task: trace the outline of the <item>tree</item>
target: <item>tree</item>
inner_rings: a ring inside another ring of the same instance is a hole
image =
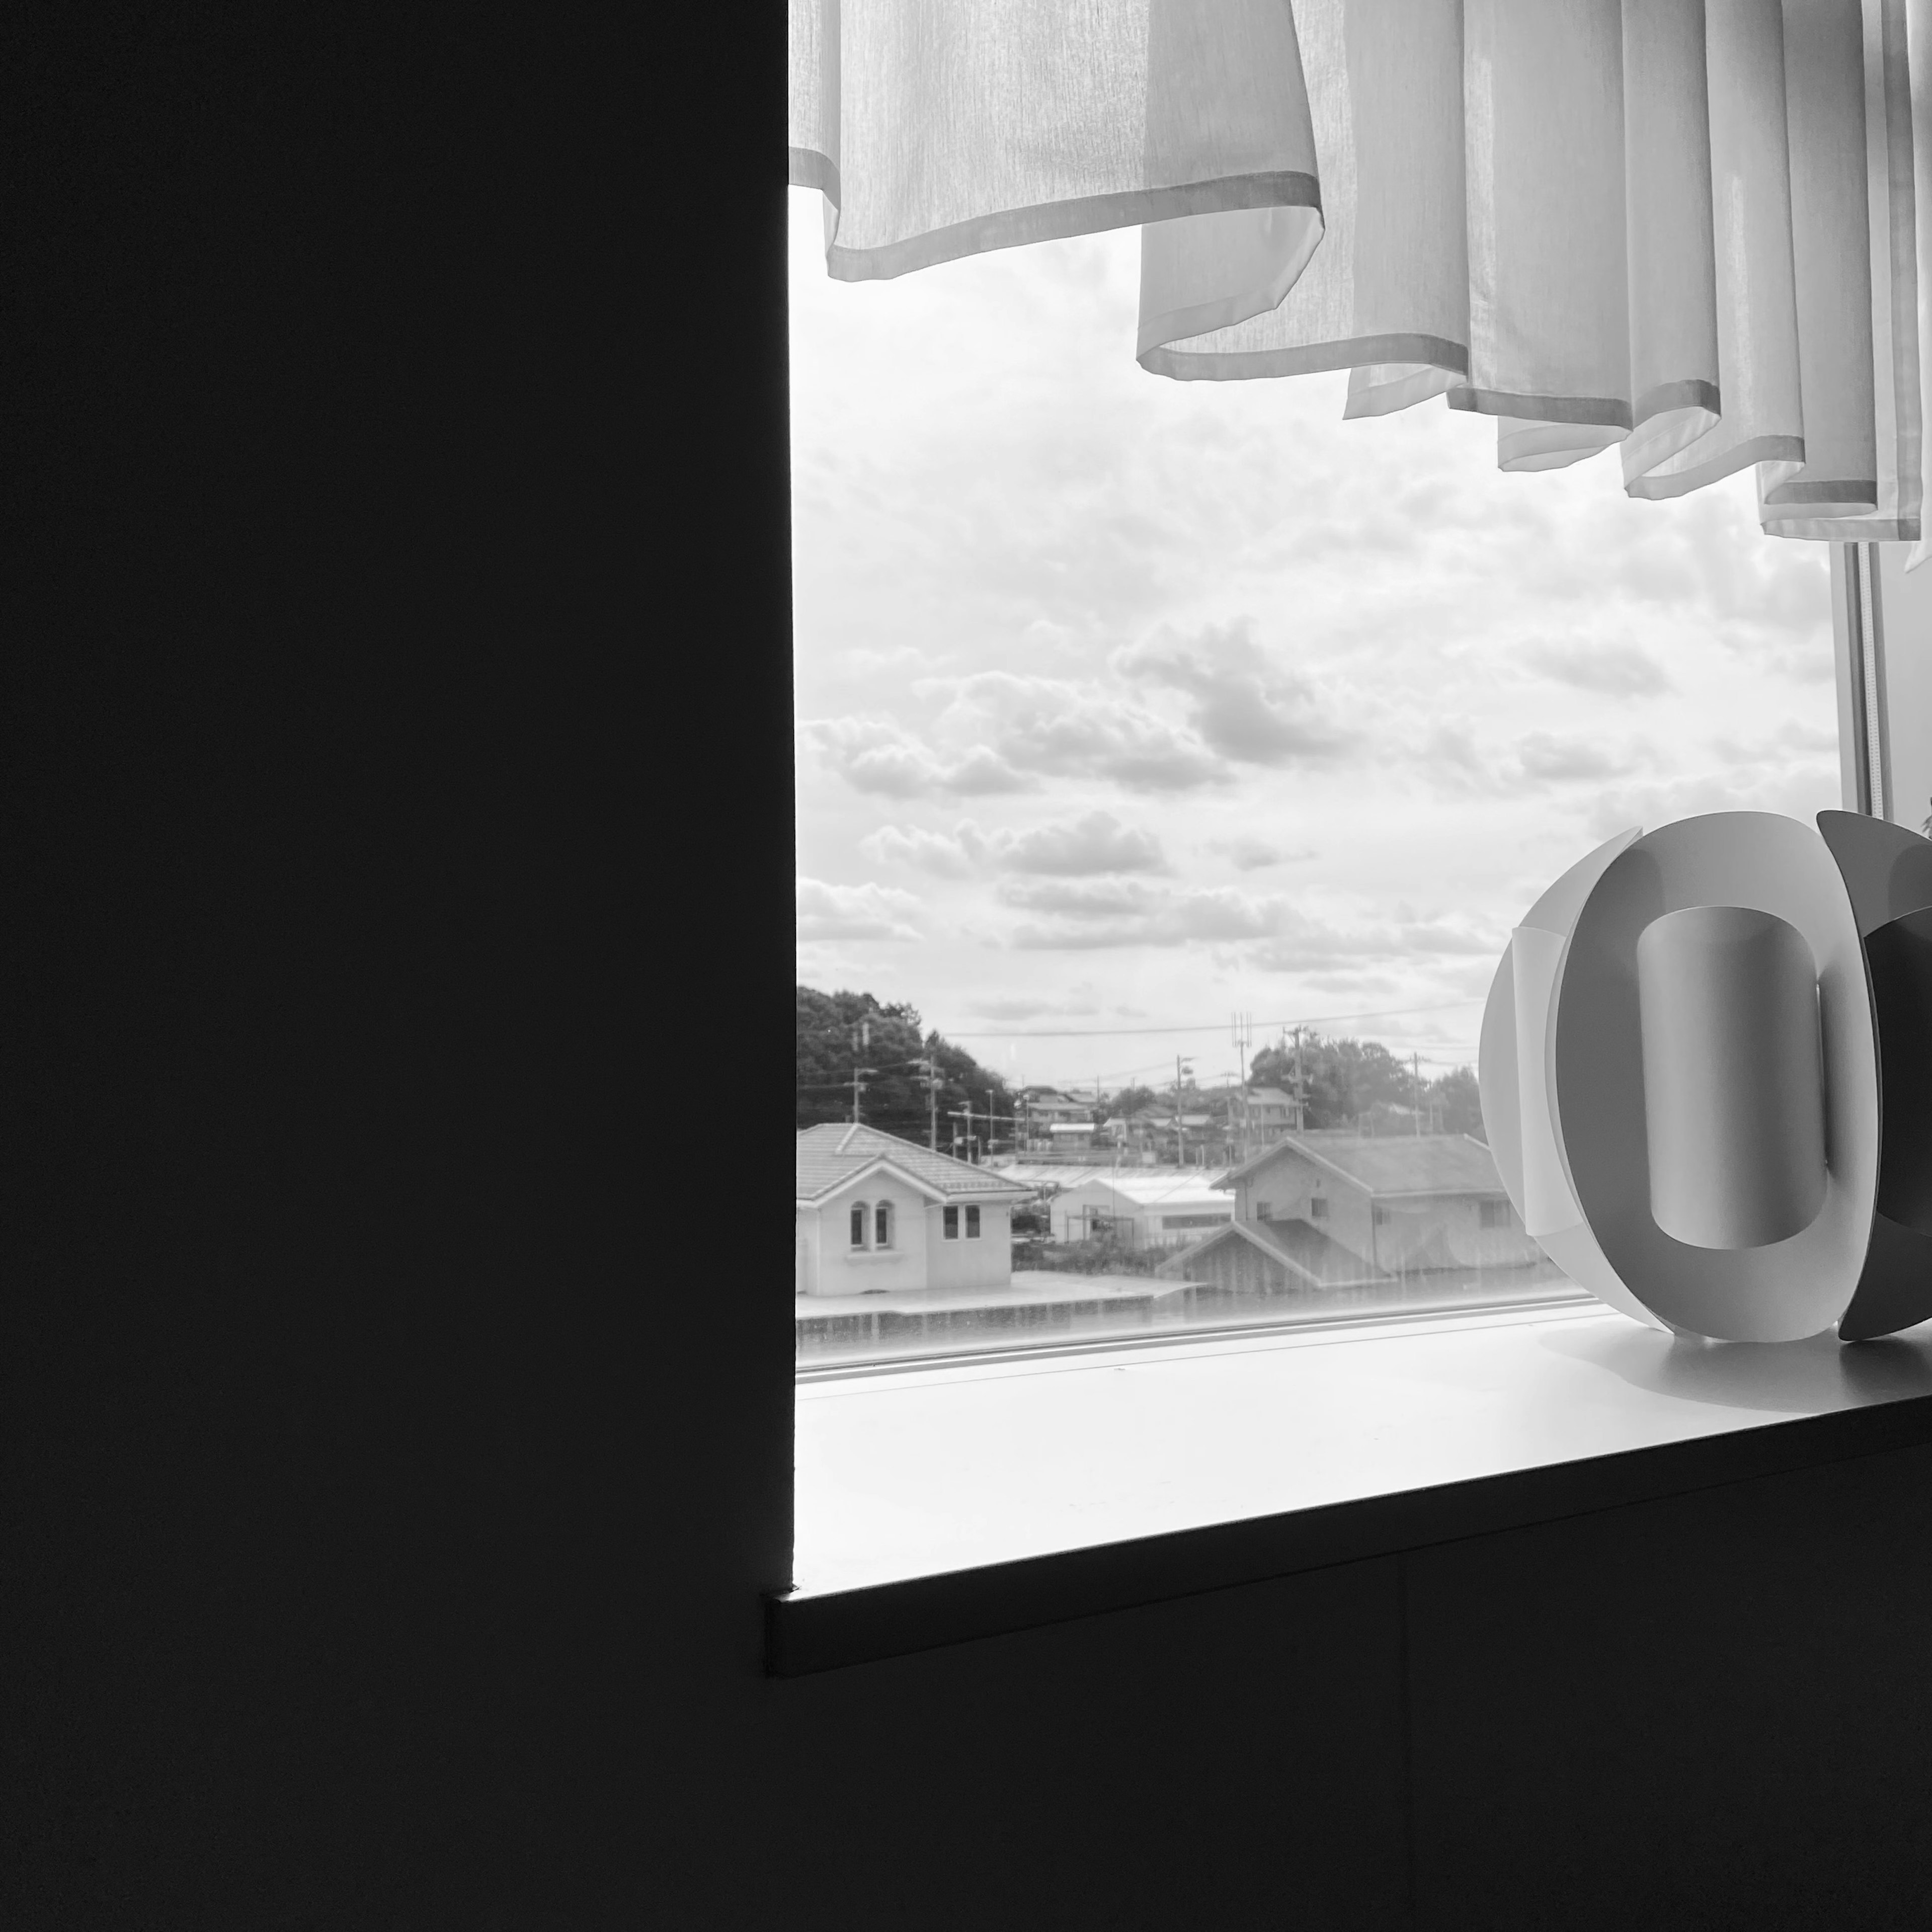
[[[1152,1088],[1137,1084],[1124,1088],[1114,1096],[1105,1108],[1096,1110],[1102,1119],[1096,1124],[1103,1124],[1106,1118],[1127,1118],[1143,1107],[1159,1104],[1161,1098]]]
[[[1466,1066],[1454,1069],[1425,1086],[1425,1100],[1435,1112],[1442,1132],[1466,1134],[1486,1142],[1477,1075],[1474,1069]]]
[[[1001,1117],[1000,1138],[1010,1137],[1012,1104],[1005,1081],[935,1031],[926,1031],[918,1010],[908,1003],[882,1004],[868,993],[841,991],[829,994],[800,985],[796,991],[795,1114],[796,1126],[851,1119],[854,1065],[874,1070],[861,1076],[860,1114],[866,1124],[923,1144],[930,1120],[927,1083],[921,1063],[929,1054],[937,1064],[938,1130],[941,1150],[949,1149],[956,1126],[948,1114],[969,1108],[983,1118],[991,1095],[994,1111]],[[869,1025],[869,1044],[855,1047],[854,1030],[862,1024]],[[984,1147],[985,1127],[976,1121],[974,1130]]]
[[[1414,1106],[1414,1083],[1411,1067],[1379,1042],[1330,1038],[1312,1033],[1304,1034],[1300,1050],[1306,1100],[1304,1125],[1311,1128],[1350,1126],[1381,1106]],[[1256,1084],[1276,1086],[1293,1094],[1296,1052],[1292,1044],[1263,1048],[1251,1064]]]

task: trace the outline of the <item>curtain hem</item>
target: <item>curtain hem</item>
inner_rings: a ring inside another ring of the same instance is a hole
[[[1743,441],[1728,452],[1677,475],[1640,476],[1626,485],[1626,494],[1642,500],[1665,500],[1688,494],[1758,462],[1781,461],[1802,464],[1804,455],[1804,439],[1796,435],[1770,434]]]
[[[1139,358],[1143,369],[1178,380],[1241,380],[1311,374],[1381,364],[1415,364],[1436,366],[1457,377],[1467,375],[1467,347],[1441,338],[1418,334],[1391,334],[1360,337],[1298,348],[1231,352],[1183,351],[1160,346],[1150,350]]]
[[[1452,409],[1540,423],[1564,423],[1620,429],[1628,433],[1634,426],[1630,405],[1621,398],[1556,396],[1499,392],[1468,386],[1460,386],[1448,391],[1448,406]]]
[[[836,206],[839,202],[841,194],[838,170],[830,158],[818,150],[792,146],[788,151],[789,184],[792,187],[818,190]]]
[[[1152,189],[1139,189],[1043,203],[978,216],[869,250],[834,245],[826,250],[827,270],[834,279],[850,282],[886,279],[980,253],[1196,215],[1278,206],[1320,208],[1319,184],[1314,176],[1298,171],[1280,170]]]

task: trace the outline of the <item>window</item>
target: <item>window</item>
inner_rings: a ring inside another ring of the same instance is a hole
[[[1506,1200],[1484,1201],[1480,1204],[1480,1225],[1484,1228],[1507,1228],[1513,1225],[1513,1215],[1510,1203]]]
[[[1374,1226],[1381,1227],[1388,1224],[1391,1218],[1390,1210],[1380,1204],[1374,1204],[1372,1208],[1372,1221]]]
[[[863,1249],[866,1243],[867,1205],[862,1202],[855,1204],[850,1211],[850,1245],[855,1249]]]
[[[1620,827],[1728,808],[1804,814],[1840,802],[1828,551],[1761,535],[1750,471],[1678,503],[1624,498],[1611,452],[1564,471],[1499,472],[1493,425],[1440,404],[1346,422],[1346,374],[1233,382],[1168,381],[1135,364],[1139,240],[1132,230],[1009,249],[865,284],[830,278],[818,195],[794,190],[793,378],[798,776],[799,1127],[807,1134],[860,1124],[949,1163],[936,1187],[960,1188],[956,1161],[1049,1205],[1048,1229],[1010,1247],[1006,1221],[941,1206],[946,1309],[892,1298],[928,1286],[922,1229],[865,1318],[797,1297],[801,1371],[1211,1328],[1576,1301],[1580,1292],[1499,1204],[1473,1070],[1489,975],[1535,890]],[[1238,1227],[1162,1190],[1208,1186],[1269,1156],[1226,1195]],[[1089,1148],[1050,1132],[1062,1094],[1098,1124]]]
[[[890,1203],[882,1202],[878,1204],[874,1211],[874,1246],[880,1250],[891,1246],[892,1210]]]

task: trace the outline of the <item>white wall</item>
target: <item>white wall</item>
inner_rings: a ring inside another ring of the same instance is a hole
[[[811,1243],[814,1251],[804,1292],[818,1296],[852,1294],[874,1290],[900,1292],[925,1288],[928,1285],[928,1244],[926,1236],[926,1198],[889,1176],[877,1174],[854,1183],[806,1212],[804,1218],[814,1222]],[[869,1239],[873,1211],[881,1201],[890,1203],[894,1212],[892,1244],[888,1250],[853,1250],[849,1239],[849,1214],[855,1202],[866,1203]]]
[[[934,1204],[926,1212],[926,1285],[935,1288],[974,1288],[1008,1286],[1012,1276],[1011,1207],[1008,1203],[980,1204],[980,1235],[970,1239],[966,1234],[966,1204],[959,1203],[959,1238],[949,1241],[944,1238],[942,1208]]]

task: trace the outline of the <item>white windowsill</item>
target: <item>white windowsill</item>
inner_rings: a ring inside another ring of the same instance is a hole
[[[1932,1394],[1932,1324],[1891,1340],[1845,1348],[1829,1336],[1777,1348],[1678,1342],[1592,1306],[1201,1342],[1116,1354],[975,1363],[802,1384],[797,1390],[795,1598],[843,1592],[1549,1466]]]

